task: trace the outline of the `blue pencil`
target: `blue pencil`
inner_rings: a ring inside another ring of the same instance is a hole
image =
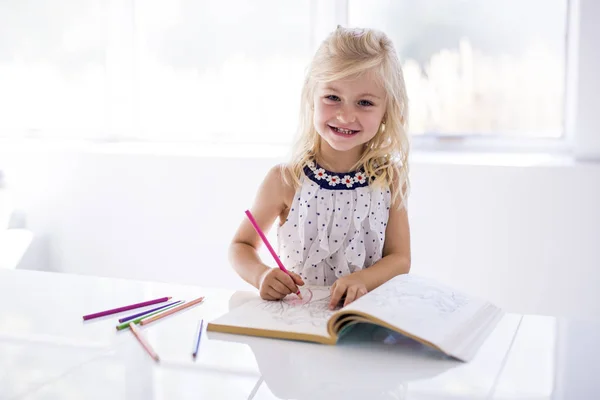
[[[203,327],[203,320],[201,320],[199,324],[198,333],[195,345],[195,349],[192,355],[195,358],[197,355],[201,338],[202,331]]]
[[[173,302],[162,306],[133,315],[119,319],[118,321],[121,323],[134,319],[141,316],[170,306],[181,302],[181,300],[179,301]]]

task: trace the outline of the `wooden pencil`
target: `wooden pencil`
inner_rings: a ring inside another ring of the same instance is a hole
[[[245,213],[250,221],[255,230],[262,240],[276,262],[280,270],[281,270],[289,276],[291,275],[288,270],[287,270],[269,242],[266,236],[260,228],[257,222],[254,218],[252,214],[249,210],[246,210]],[[299,288],[295,294],[302,300],[302,295]]]
[[[139,324],[143,319],[160,313],[177,306],[180,302],[181,304],[183,302],[181,300],[174,303],[173,303],[167,307],[157,311],[155,311],[149,314],[145,314],[130,321],[124,322],[116,326],[117,331],[118,330],[123,330],[129,328],[129,322],[132,322],[136,324]]]
[[[159,362],[159,357],[147,341],[146,341],[141,332],[135,324],[136,323],[130,322],[129,326],[131,331],[135,337],[149,355],[157,362]]]
[[[164,297],[152,300],[151,300],[116,308],[95,313],[82,316],[83,320],[87,320],[114,314],[133,309],[140,308],[145,306],[152,305],[158,303],[167,301],[171,299],[171,297]]]
[[[187,308],[188,308],[201,302],[204,300],[204,296],[198,298],[187,303],[185,303],[170,309],[167,311],[162,312],[153,316],[150,316],[143,319],[140,322],[141,325],[145,325],[165,317]]]
[[[181,303],[181,301],[175,301],[177,302],[170,303],[148,310],[126,317],[124,317],[118,320],[119,323],[122,323],[127,322],[136,318],[148,316],[153,313],[157,311],[161,310],[165,308],[169,308],[171,306]]]
[[[197,337],[195,342],[195,346],[194,350],[192,354],[193,357],[196,358],[198,353],[201,337],[203,328],[203,324],[204,320],[202,319],[199,324],[198,332]]]

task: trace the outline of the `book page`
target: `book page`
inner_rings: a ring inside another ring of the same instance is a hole
[[[330,298],[330,287],[308,286],[300,288],[303,297],[301,301],[294,293],[279,301],[267,301],[258,297],[243,304],[210,323],[214,325],[224,325],[250,329],[268,330],[298,334],[305,334],[329,337],[327,330],[327,324],[329,317],[335,312],[328,309]],[[223,330],[218,328],[214,330]]]
[[[403,331],[439,346],[443,344],[446,339],[456,334],[470,322],[480,309],[481,310],[490,304],[477,298],[470,298],[450,288],[427,279],[410,274],[404,274],[396,277],[344,308],[344,312],[359,311],[384,321],[393,326]]]

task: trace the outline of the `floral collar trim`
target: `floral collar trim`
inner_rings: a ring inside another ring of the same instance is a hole
[[[368,178],[363,170],[359,170],[351,172],[338,174],[324,169],[313,161],[310,161],[304,168],[304,172],[308,178],[317,183],[321,187],[327,189],[345,190],[360,187],[368,186]]]

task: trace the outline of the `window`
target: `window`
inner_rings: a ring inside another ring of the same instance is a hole
[[[138,140],[258,143],[287,143],[294,135],[297,123],[301,87],[305,69],[311,57],[311,1],[285,2],[279,0],[231,1],[163,0],[62,0],[60,8],[51,0],[40,0],[33,5],[25,1],[0,3],[0,137],[85,138],[117,140]]]
[[[136,48],[139,96],[139,120],[141,136],[145,139],[193,141],[197,140],[245,143],[286,143],[294,135],[297,123],[301,88],[305,68],[311,57],[310,39],[311,35],[310,2],[306,1],[283,2],[278,0],[242,1],[200,1],[194,0],[158,1],[135,2]]]
[[[490,137],[537,138],[559,138],[564,135],[565,61],[567,6],[567,0],[448,0],[394,1],[376,0],[370,1],[348,0],[348,25],[353,26],[366,26],[381,29],[390,35],[403,62],[406,83],[411,105],[410,125],[412,134],[442,136],[455,135],[480,135]]]
[[[33,136],[80,138],[98,137],[106,130],[107,78],[105,69],[107,42],[106,34],[108,19],[107,8],[103,0],[65,0],[59,8],[52,0],[40,1],[13,1],[0,3],[0,136],[24,137]]]
[[[338,0],[328,3],[318,1],[242,0],[205,1],[191,0],[62,0],[60,8],[51,0],[39,0],[33,6],[25,0],[0,4],[0,137],[24,137],[269,144],[289,144],[296,130],[301,87],[305,69],[321,37],[339,24],[380,28],[390,35],[403,62],[411,105],[411,133],[420,137],[446,138],[483,137],[503,140],[540,139],[564,139],[567,24],[568,0],[371,0]]]

